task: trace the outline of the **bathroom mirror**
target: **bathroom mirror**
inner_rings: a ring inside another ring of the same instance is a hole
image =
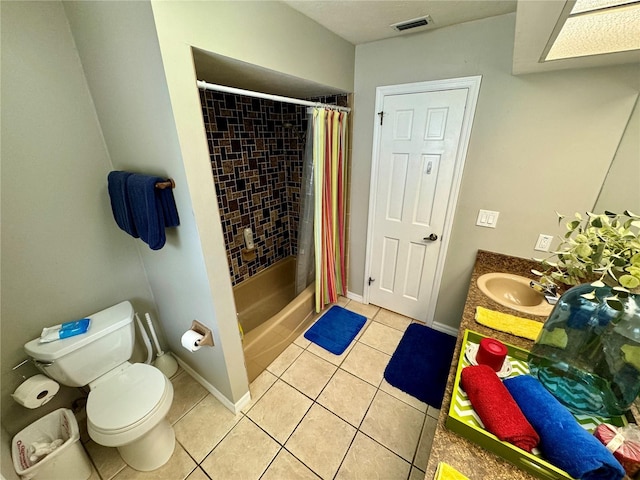
[[[594,212],[599,213],[606,210],[619,213],[626,209],[636,213],[640,212],[640,190],[637,185],[640,180],[640,110],[638,106],[639,101],[637,100],[608,171],[603,181],[600,192],[594,206]]]

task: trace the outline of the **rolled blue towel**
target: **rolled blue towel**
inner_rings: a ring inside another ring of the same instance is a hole
[[[159,177],[136,174],[131,174],[127,179],[127,193],[134,223],[140,237],[153,250],[161,249],[166,242],[164,215],[162,205],[159,196],[158,189],[155,188],[155,184],[165,180]]]
[[[120,228],[135,238],[139,237],[134,223],[127,193],[127,180],[132,174],[128,172],[120,171],[113,171],[108,174],[108,192],[110,197],[110,201],[115,221]]]
[[[536,378],[526,375],[521,375],[504,380],[504,384],[528,420],[540,437],[540,450],[549,462],[565,471],[574,478],[586,480],[621,480],[625,475],[624,469],[600,441],[582,427],[571,414]]]

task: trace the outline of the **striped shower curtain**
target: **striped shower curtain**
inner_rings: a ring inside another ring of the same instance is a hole
[[[321,108],[313,108],[313,156],[315,196],[314,225],[316,312],[320,312],[324,305],[336,302],[339,294],[346,296],[345,242],[345,195],[347,140],[347,113]]]

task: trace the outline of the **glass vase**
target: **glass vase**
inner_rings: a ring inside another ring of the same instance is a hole
[[[561,296],[544,326],[529,356],[529,369],[557,399],[575,413],[594,414],[607,417],[620,415],[627,411],[640,392],[640,295],[614,291],[608,286],[596,288],[589,284],[573,287]],[[619,301],[615,309],[606,301],[617,293]]]

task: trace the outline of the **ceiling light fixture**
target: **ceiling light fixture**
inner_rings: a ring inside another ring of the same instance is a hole
[[[640,1],[628,0],[577,0],[561,27],[557,26],[542,56],[544,61],[628,51],[640,49]]]

